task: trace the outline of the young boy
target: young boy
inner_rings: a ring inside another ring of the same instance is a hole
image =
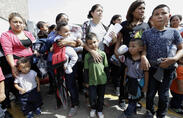
[[[107,71],[108,64],[107,59],[105,52],[102,51],[98,49],[98,46],[99,42],[96,36],[97,35],[93,33],[89,33],[86,37],[86,43],[89,48],[98,52],[102,57],[102,61],[98,63],[94,61],[94,60],[90,53],[87,53],[85,56],[84,61],[84,65],[85,73],[87,77],[88,80],[89,78],[89,94],[91,109],[90,113],[90,117],[95,117],[96,115],[96,110],[98,113],[98,117],[100,118],[104,118],[104,116],[102,112],[103,108],[104,101],[105,85],[107,81],[107,76],[105,71]]]
[[[148,72],[144,72],[140,67],[141,53],[143,50],[143,41],[139,38],[135,39],[130,40],[129,45],[129,51],[130,55],[125,59],[125,63],[126,67],[125,72],[125,77],[124,84],[125,88],[128,88],[128,106],[126,110],[124,111],[124,115],[130,118],[136,115],[136,105],[139,100],[143,97],[143,92],[145,92],[147,91],[148,83]]]
[[[183,42],[181,37],[178,31],[174,29],[168,28],[166,28],[166,24],[167,24],[170,17],[170,10],[168,6],[163,4],[160,4],[162,5],[158,5],[153,11],[152,14],[153,28],[150,29],[144,32],[142,36],[142,40],[144,41],[145,46],[141,59],[143,69],[147,71],[149,68],[149,82],[146,100],[146,107],[147,111],[146,114],[147,118],[152,118],[155,113],[154,106],[153,108],[154,102],[154,98],[157,92],[158,92],[159,97],[158,108],[156,114],[158,118],[165,118],[166,113],[168,108],[169,96],[169,89],[172,81],[175,77],[175,73],[176,63],[183,55]]]

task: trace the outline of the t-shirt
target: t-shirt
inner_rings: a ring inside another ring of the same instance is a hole
[[[144,22],[136,26],[131,29],[130,30],[127,26],[127,21],[125,21],[121,23],[122,27],[123,27],[120,32],[123,34],[123,44],[124,44],[128,46],[129,45],[129,41],[135,37],[137,37],[135,36],[139,34],[139,32],[143,32],[145,30],[149,29],[149,26],[146,22],[145,24]],[[138,38],[140,38],[139,36]]]
[[[135,61],[128,57],[127,57],[125,61],[125,65],[127,66],[128,70],[126,74],[128,76],[132,78],[135,78],[140,79],[144,77],[143,71],[140,67],[140,60],[137,60]]]
[[[183,42],[182,37],[181,37],[179,32],[175,29],[171,28],[166,28],[165,30],[161,31],[158,30],[154,28],[150,28],[152,29],[146,30],[147,31],[143,32],[142,39],[144,41],[144,45],[146,45],[147,57],[152,67],[157,67],[158,63],[159,63],[158,60],[160,58],[174,57],[176,54],[177,49],[176,46]],[[175,65],[173,64],[169,67],[173,67]]]
[[[177,82],[176,80],[183,80],[183,66],[178,66],[178,68],[176,70],[177,74],[177,78],[173,80],[173,81],[170,88],[172,91],[178,94],[179,94]]]
[[[84,62],[84,69],[88,69],[89,71],[89,85],[101,85],[106,84],[107,78],[106,74],[104,70],[105,67],[109,67],[108,66],[107,58],[105,52],[101,51],[102,50],[97,50],[97,51],[102,57],[102,62],[99,63],[95,62],[93,58],[90,53],[88,53],[85,55]]]
[[[16,83],[27,92],[31,90],[32,90],[37,87],[37,83],[35,77],[36,79],[37,74],[34,70],[30,70],[30,72],[26,74],[19,74],[19,75],[14,81],[14,83]]]

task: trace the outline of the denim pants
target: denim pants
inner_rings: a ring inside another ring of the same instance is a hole
[[[183,94],[178,94],[172,91],[171,92],[172,96],[173,96],[170,102],[170,106],[173,108],[177,109],[181,108],[181,106],[183,99]]]
[[[97,110],[98,112],[102,112],[103,108],[104,100],[105,89],[105,85],[92,85],[90,86],[89,87],[89,96],[91,108]]]
[[[76,83],[75,74],[76,70],[74,65],[73,70],[74,71],[70,74],[66,74],[65,76],[66,80],[66,86],[69,92],[70,92],[71,98],[71,103],[72,107],[80,105],[79,104],[79,97],[78,88]]]
[[[128,116],[136,114],[136,105],[137,101],[135,100],[129,100],[128,102],[128,106],[126,110],[124,112],[126,116]]]
[[[162,82],[157,81],[153,76],[157,69],[155,68],[150,68],[149,73],[149,81],[147,94],[146,101],[146,109],[151,111],[152,114],[155,114],[154,105],[153,107],[154,103],[154,98],[157,92],[158,92],[159,99],[158,103],[157,116],[160,118],[166,117],[165,116],[168,109],[169,99],[169,91],[172,81],[175,77],[176,73],[175,69],[168,69],[164,70],[164,76]]]

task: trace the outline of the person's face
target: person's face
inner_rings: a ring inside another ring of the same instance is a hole
[[[136,8],[133,12],[133,17],[136,19],[142,19],[144,16],[145,8],[145,4],[142,4]]]
[[[176,28],[178,28],[181,21],[180,20],[178,16],[175,16],[171,21],[171,27]]]
[[[165,24],[167,24],[170,17],[170,14],[167,7],[163,7],[165,8],[160,8],[155,10],[153,14],[153,17],[152,18],[154,27],[158,27],[156,28],[160,27],[163,27],[167,25]]]
[[[29,72],[31,67],[29,62],[25,63],[22,63],[18,66],[18,70],[22,72],[20,73],[27,74]]]
[[[89,48],[93,50],[97,50],[98,48],[98,43],[99,43],[97,39],[95,37],[91,40],[87,40],[87,44]]]
[[[59,32],[58,32],[61,36],[66,37],[68,37],[70,34],[70,29],[68,25],[61,27]]]
[[[97,19],[101,20],[103,15],[103,8],[99,6],[100,7],[96,8],[94,12],[91,12],[91,13],[93,17],[93,19]]]
[[[114,24],[119,23],[119,25],[122,21],[122,19],[123,18],[119,17],[117,19],[113,21]]]
[[[48,32],[48,24],[46,23],[44,24],[43,25],[43,26],[40,30]]]
[[[135,55],[140,54],[140,51],[142,51],[142,47],[139,46],[137,42],[138,41],[131,41],[129,44],[129,51],[132,56]]]
[[[63,15],[59,20],[59,22],[64,22],[68,23],[69,19],[67,15]]]
[[[22,19],[20,17],[17,16],[13,17],[10,21],[10,26],[13,31],[17,33],[21,32],[24,28],[24,23]]]

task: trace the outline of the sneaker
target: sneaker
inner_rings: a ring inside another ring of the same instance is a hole
[[[90,114],[90,116],[91,118],[96,117],[96,110],[95,109],[91,109]]]
[[[68,117],[72,117],[72,116],[76,115],[79,107],[77,106],[73,107],[72,107],[69,112],[68,115]]]
[[[136,107],[137,109],[141,109],[142,107],[141,103],[139,102],[137,102]]]
[[[26,115],[26,118],[33,118],[33,114],[34,113],[30,112]]]
[[[183,115],[183,109],[179,108],[178,109],[174,108],[169,107],[171,108],[169,109],[176,113],[182,115]]]
[[[41,109],[38,107],[35,111],[36,116],[37,115],[40,115],[41,113]]]
[[[145,114],[145,118],[153,118],[153,115],[148,109]]]
[[[98,118],[104,118],[104,114],[102,112],[98,112]]]
[[[120,96],[120,87],[116,87],[116,95],[119,96]]]
[[[119,103],[119,107],[122,109],[125,109],[126,107],[125,101],[123,100]]]

